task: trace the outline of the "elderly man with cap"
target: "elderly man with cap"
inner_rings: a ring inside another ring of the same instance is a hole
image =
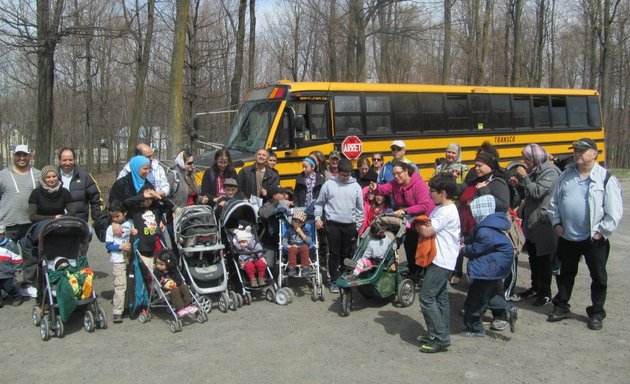
[[[13,165],[0,171],[0,222],[6,225],[7,236],[16,242],[22,238],[31,226],[31,222],[29,216],[29,210],[28,201],[32,191],[40,185],[41,175],[40,170],[30,167],[31,154],[27,145],[20,144],[15,147],[13,155]]]
[[[353,244],[357,241],[358,231],[363,223],[364,215],[362,189],[352,176],[352,162],[347,159],[341,159],[338,164],[339,175],[325,182],[315,203],[315,223],[318,230],[324,228],[324,223],[321,216],[325,213],[325,229],[329,252],[328,270],[330,275],[331,281],[329,288],[332,293],[338,293],[339,289],[335,282],[339,274],[339,268],[344,259],[351,256]]]
[[[604,307],[607,291],[607,276],[606,265],[610,249],[610,244],[608,239],[618,226],[623,214],[622,191],[619,181],[597,162],[598,152],[597,145],[591,138],[583,138],[573,143],[569,149],[573,149],[574,163],[569,165],[559,177],[553,189],[548,212],[555,233],[558,238],[557,255],[561,263],[560,273],[557,277],[558,294],[553,298],[554,309],[547,319],[551,322],[556,322],[570,317],[570,307],[569,303],[580,258],[582,254],[591,276],[591,295],[592,305],[585,308],[589,318],[588,329],[599,330],[603,328],[603,319],[607,316]]]
[[[406,146],[403,140],[394,140],[390,146],[393,158],[384,165],[381,169],[378,176],[377,182],[380,184],[384,184],[389,182],[393,180],[394,178],[392,171],[393,166],[395,162],[401,161],[406,163],[410,165],[414,168],[414,172],[418,172],[417,166],[409,159],[405,156],[406,150]]]

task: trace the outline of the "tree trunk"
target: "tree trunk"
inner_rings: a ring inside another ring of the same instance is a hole
[[[513,44],[512,67],[511,86],[517,87],[521,85],[521,60],[522,54],[521,50],[522,36],[521,28],[523,4],[523,0],[513,0],[513,12],[512,16],[513,28]]]
[[[149,66],[150,52],[152,43],[154,20],[154,16],[155,0],[148,0],[146,32],[144,42],[142,39],[142,34],[140,25],[137,34],[136,69],[136,75],[134,101],[132,116],[132,120],[129,132],[127,151],[127,158],[131,158],[137,145],[139,129],[141,124],[143,110],[145,98],[144,88]],[[136,17],[140,17],[138,8],[136,8]]]
[[[233,74],[230,85],[230,104],[232,108],[236,107],[240,102],[240,90],[243,73],[244,40],[245,32],[245,12],[247,8],[247,0],[239,0],[238,19],[238,24],[236,32],[236,54]]]
[[[250,0],[249,15],[250,19],[249,28],[249,36],[248,59],[248,70],[247,89],[253,89],[255,84],[255,71],[256,67],[255,62],[256,32],[256,25],[255,4],[256,0]]]
[[[169,122],[168,127],[172,133],[172,140],[168,152],[168,158],[172,158],[175,153],[182,149],[183,135],[183,86],[184,68],[186,52],[186,32],[188,23],[189,9],[189,0],[178,0],[176,3],[176,15],[173,46],[169,84]]]
[[[53,116],[54,60],[54,54],[59,37],[58,33],[61,13],[64,5],[64,0],[57,0],[54,4],[53,15],[50,14],[51,6],[50,0],[38,0],[37,5],[37,41],[38,45],[37,54],[37,114],[35,166],[40,168],[52,162],[51,148],[53,125]]]
[[[448,84],[450,81],[451,70],[451,66],[452,60],[451,61],[452,31],[452,7],[454,0],[444,0],[444,41],[441,78],[441,84]]]
[[[328,51],[329,73],[329,77],[331,81],[336,82],[338,78],[337,77],[337,59],[336,36],[336,0],[330,0],[330,4],[328,21],[327,23]]]

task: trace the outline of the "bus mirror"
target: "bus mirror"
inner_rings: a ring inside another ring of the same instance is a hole
[[[304,128],[305,126],[304,116],[302,115],[298,115],[294,117],[293,122],[294,132],[295,132],[294,136],[296,144],[304,142],[305,136]]]

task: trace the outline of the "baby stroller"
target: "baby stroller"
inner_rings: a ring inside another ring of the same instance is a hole
[[[319,246],[317,233],[314,222],[313,217],[308,217],[303,227],[303,231],[307,234],[311,240],[309,247],[309,252],[310,264],[308,274],[304,274],[302,266],[295,277],[307,279],[311,284],[312,290],[311,297],[312,301],[324,301],[323,282],[320,266]],[[289,286],[283,288],[283,284],[287,285],[288,279],[288,254],[287,249],[283,244],[283,238],[285,233],[291,226],[291,217],[287,217],[284,213],[278,213],[279,225],[279,272],[278,283],[279,289],[285,289],[293,298],[294,294],[293,291]]]
[[[241,270],[238,260],[239,252],[233,245],[234,231],[241,226],[250,226],[252,229],[252,233],[256,242],[260,243],[257,233],[257,213],[254,207],[250,203],[240,200],[233,200],[228,203],[221,212],[221,221],[225,242],[228,246],[229,251],[229,256],[232,260],[234,270],[240,286],[240,293],[236,297],[242,297],[245,303],[251,304],[251,292],[264,292],[266,300],[282,305],[286,305],[292,301],[292,297],[290,292],[284,288],[279,289],[274,280],[270,265],[266,265],[266,285],[253,288],[250,283],[243,278],[244,271]]]
[[[133,250],[135,256],[132,261],[135,265],[140,267],[145,273],[146,290],[148,291],[148,303],[146,312],[141,312],[138,316],[139,323],[145,323],[151,320],[153,316],[152,311],[157,308],[165,308],[168,314],[171,319],[169,323],[170,331],[174,333],[181,331],[183,326],[182,318],[178,317],[175,308],[168,299],[168,293],[164,292],[160,284],[153,271],[145,267],[140,259],[140,254],[137,249],[137,239],[134,243]],[[195,295],[191,295],[192,299],[192,304],[198,309],[193,318],[196,322],[201,323],[205,322],[208,318],[206,313],[201,306]],[[179,275],[180,279],[185,280],[178,266],[174,272]]]
[[[230,309],[235,310],[239,302],[236,292],[232,291],[227,292],[228,280],[228,275],[223,252],[224,246],[221,242],[221,233],[220,226],[217,222],[212,208],[208,206],[196,205],[184,207],[174,215],[174,230],[183,268],[183,272],[187,277],[193,291],[198,295],[198,299],[205,313],[210,313],[212,306],[211,294],[219,294],[219,310],[226,312]]]
[[[76,298],[68,279],[54,279],[53,275],[61,273],[55,271],[55,259],[60,256],[66,259],[70,267],[78,268],[87,267],[87,253],[90,237],[90,231],[86,222],[78,218],[70,217],[64,217],[42,223],[37,237],[38,241],[39,262],[38,271],[39,290],[42,296],[39,305],[34,307],[32,313],[32,320],[34,325],[40,327],[40,336],[43,341],[49,340],[53,335],[60,338],[64,336],[64,324],[62,320],[62,315],[68,316],[80,307],[84,307],[83,326],[87,332],[93,332],[96,328],[107,329],[107,318],[105,312],[99,305],[93,288],[87,297],[80,299]]]
[[[362,296],[369,298],[389,299],[393,298],[398,301],[401,306],[407,307],[413,304],[415,297],[415,286],[414,281],[406,277],[408,269],[399,265],[397,259],[397,250],[401,245],[405,230],[404,220],[391,215],[383,215],[376,218],[384,229],[387,237],[392,240],[385,255],[380,263],[374,268],[359,275],[355,280],[349,281],[342,277],[338,278],[336,282],[340,290],[341,302],[341,316],[347,316],[351,313],[352,299],[352,288],[356,287]],[[359,244],[352,259],[357,262],[362,256],[370,240],[370,234],[367,230],[359,240]]]

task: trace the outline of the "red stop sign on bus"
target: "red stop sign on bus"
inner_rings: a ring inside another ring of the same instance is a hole
[[[354,160],[361,156],[363,150],[362,146],[362,142],[359,137],[352,135],[353,136],[348,136],[343,140],[342,145],[342,152],[344,156],[351,160]]]

